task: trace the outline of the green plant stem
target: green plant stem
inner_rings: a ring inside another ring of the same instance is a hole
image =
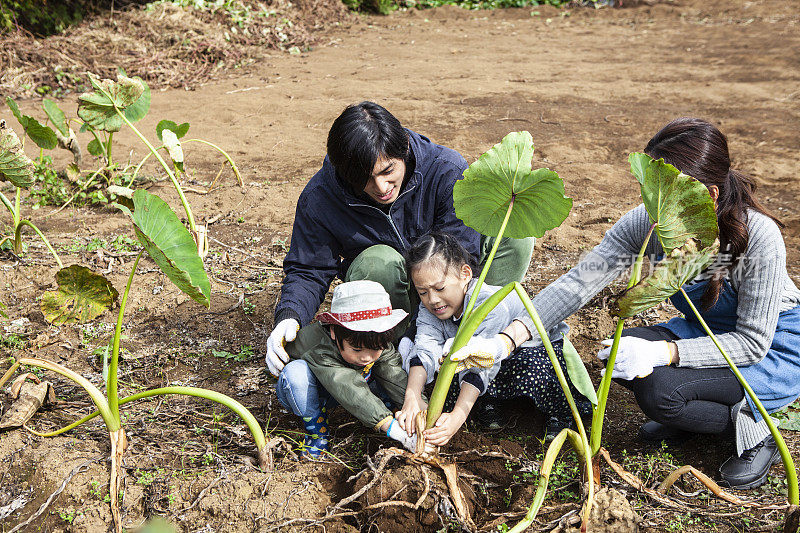
[[[624,319],[618,319],[609,357],[606,364],[606,368],[598,390],[598,402],[593,413],[591,431],[591,456],[594,457],[600,449],[605,412],[617,353],[624,325]],[[630,288],[640,282],[643,262],[645,251],[657,224],[653,223],[637,256],[627,287]]]
[[[21,193],[22,189],[18,187],[16,189],[15,201],[14,216],[14,224],[16,227],[19,223],[21,218]]]
[[[737,367],[733,362],[690,299],[682,287],[680,290],[693,312],[707,334],[712,340],[725,359],[732,371],[755,405],[768,426],[771,433],[778,447],[785,470],[787,479],[788,500],[791,505],[800,505],[800,493],[798,489],[798,481],[794,463],[785,441],[761,402]]]
[[[179,394],[204,398],[221,404],[231,409],[245,422],[253,435],[256,446],[261,451],[266,445],[266,438],[258,422],[248,409],[237,401],[223,394],[205,389],[192,387],[174,386],[147,390],[119,399],[118,405],[123,405],[127,403],[152,396],[170,394]],[[96,411],[54,432],[42,433],[34,432],[37,436],[49,437],[58,435],[68,431],[96,417],[100,412]]]
[[[113,342],[112,354],[109,366],[107,387],[108,401],[111,411],[116,420],[120,421],[119,409],[118,386],[118,380],[117,376],[118,368],[119,349],[122,325],[122,321],[132,281],[136,271],[138,263],[145,250],[141,250],[134,261],[121,301]]]
[[[583,459],[585,454],[580,437],[577,433],[569,429],[563,429],[553,440],[549,446],[540,467],[538,486],[534,499],[526,515],[522,520],[509,530],[509,533],[518,533],[524,531],[531,525],[542,505],[546,494],[550,474],[553,466],[566,439],[569,438],[578,455]]]
[[[28,226],[32,228],[41,239],[55,259],[60,269],[63,268],[63,264],[59,257],[43,233],[39,230],[37,226],[27,219],[23,219],[17,224],[15,232],[15,242],[21,242],[21,231],[24,226]]]
[[[13,220],[15,232],[14,245],[14,251],[18,256],[22,251],[22,244],[20,230],[21,211],[20,207],[21,203],[21,188],[17,187],[16,189],[15,206],[13,213]]]
[[[243,182],[238,168],[228,153],[218,146],[208,141],[200,139],[187,139],[189,140],[182,141],[181,144],[185,144],[191,142],[197,142],[205,144],[214,148],[220,152],[226,159],[230,165],[236,177],[237,181],[240,186],[243,186]]]
[[[593,499],[594,487],[594,478],[592,469],[590,444],[586,434],[584,425],[573,396],[569,388],[567,379],[559,363],[548,334],[529,296],[519,282],[514,282],[512,286],[525,307],[532,320],[546,350],[560,385],[564,393],[578,429],[580,441],[575,443],[576,450],[579,445],[581,449],[579,453],[585,461],[587,482],[587,497],[586,512],[583,523],[587,523]]]
[[[112,148],[113,132],[109,132],[106,144],[106,150],[107,166],[112,166]]]
[[[116,106],[114,108],[117,113],[147,147],[159,162],[167,173],[178,193],[181,201],[186,213],[189,226],[194,237],[196,234],[196,226],[192,212],[188,202],[182,189],[174,174],[161,156],[152,145],[130,121],[125,116]]]
[[[15,219],[15,211],[14,207],[9,199],[1,192],[0,193],[0,203],[2,203],[8,210],[11,214],[13,219],[14,217]]]
[[[84,377],[71,370],[56,363],[42,359],[32,358],[20,358],[12,367],[0,380],[0,388],[19,365],[26,365],[33,366],[56,372],[73,381],[86,390],[98,410],[110,432],[116,431],[120,429],[119,419],[113,416],[108,403],[100,390]]]
[[[243,186],[243,181],[237,166],[235,164],[230,156],[226,152],[216,145],[208,141],[200,139],[189,139],[181,142],[182,145],[191,142],[199,142],[211,146],[221,152],[230,164],[240,186]],[[130,187],[133,182],[136,178],[143,164],[148,160],[152,153],[148,153],[137,166],[128,183],[126,186]],[[163,144],[155,149],[158,150],[164,148]]]

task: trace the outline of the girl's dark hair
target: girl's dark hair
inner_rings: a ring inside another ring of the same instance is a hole
[[[685,174],[695,178],[708,187],[713,185],[719,189],[716,211],[719,224],[721,251],[731,254],[730,270],[734,267],[748,246],[748,209],[753,209],[773,219],[780,227],[784,225],[755,198],[756,183],[751,178],[732,169],[726,137],[711,123],[696,118],[682,117],[674,120],[662,128],[647,144],[644,152],[655,159],[662,159]],[[719,274],[712,276],[702,298],[702,307],[709,310],[716,302],[720,293],[726,271],[722,270]]]
[[[472,257],[454,236],[449,234],[436,232],[432,232],[421,237],[406,251],[405,258],[409,277],[415,268],[433,258],[439,258],[444,264],[446,270],[452,267],[458,270],[465,264],[469,265],[475,273],[476,266]]]
[[[348,329],[346,327],[336,324],[332,324],[331,327],[334,333],[336,343],[341,351],[343,348],[343,343],[346,339],[354,348],[376,350],[384,350],[390,346],[395,336],[393,328],[384,332],[362,331],[356,331]]]
[[[410,151],[408,134],[397,119],[383,107],[373,102],[365,101],[347,107],[332,124],[327,138],[327,154],[341,179],[357,194],[363,191],[372,174],[376,162],[381,158],[400,159],[407,163]]]

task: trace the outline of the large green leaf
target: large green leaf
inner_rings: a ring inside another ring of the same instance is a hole
[[[16,102],[9,97],[6,97],[6,102],[12,113],[18,121],[27,135],[31,138],[36,145],[44,149],[54,149],[57,145],[57,138],[53,130],[47,126],[42,124],[34,118],[26,115],[22,115]]]
[[[142,81],[118,74],[118,81],[106,80],[98,81],[90,76],[90,81],[96,90],[92,92],[83,93],[79,98],[78,116],[95,129],[111,132],[119,131],[124,122],[116,110],[123,112],[139,100],[146,90]]]
[[[557,173],[548,169],[532,170],[531,161],[534,152],[531,133],[525,131],[510,133],[499,143],[490,149],[464,171],[464,178],[456,182],[453,193],[455,213],[466,225],[487,236],[497,236],[511,201],[514,198],[514,207],[503,236],[515,238],[540,237],[548,230],[560,225],[567,216],[572,206],[572,200],[564,195],[564,185]]]
[[[713,202],[705,185],[668,164],[663,159],[655,160],[643,153],[632,153],[629,157],[632,172],[641,185],[641,194],[652,223],[657,223],[656,232],[666,254],[683,245],[691,238],[699,239],[699,248],[707,248],[713,244],[718,235],[718,224]]]
[[[44,149],[51,150],[56,148],[58,144],[57,136],[53,130],[48,126],[42,124],[32,117],[26,117],[27,121],[26,133],[31,140],[38,146]]]
[[[168,152],[176,168],[182,173],[184,169],[184,156],[181,144],[176,134],[172,130],[166,129],[162,131],[162,138],[164,145]]]
[[[582,394],[594,405],[598,404],[597,395],[590,377],[586,368],[579,354],[574,346],[570,341],[568,336],[564,335],[562,352],[566,365],[566,369],[569,379],[578,391]]]
[[[44,99],[42,104],[46,114],[50,120],[58,130],[65,137],[69,138],[69,129],[64,112],[58,107],[56,103],[48,99]]]
[[[133,220],[137,237],[155,262],[174,284],[194,300],[210,308],[210,284],[204,270],[203,263],[197,252],[197,246],[190,233],[167,204],[157,196],[140,189],[133,194],[134,208],[133,212],[120,204],[119,208],[128,214]]]
[[[77,265],[73,265],[62,269],[56,275],[58,289],[54,291],[48,291],[41,298],[41,308],[47,321],[56,325],[68,323],[86,323],[96,318],[112,307],[118,296],[118,292],[106,278],[97,274],[85,267]]]
[[[97,139],[92,139],[87,146],[87,150],[89,154],[97,157],[104,156],[106,152],[104,145]]]
[[[632,287],[623,291],[611,305],[611,314],[621,318],[628,318],[657,305],[673,295],[685,284],[699,275],[706,267],[712,263],[719,250],[719,241],[715,240],[712,245],[699,250],[697,239],[690,238],[682,247],[675,248],[658,263],[651,274]]]
[[[22,115],[17,104],[11,97],[7,96],[5,100],[12,113],[17,120],[23,128],[23,130],[27,129],[27,122],[29,117]]]
[[[17,187],[26,188],[33,184],[33,175],[34,163],[25,154],[19,139],[12,129],[7,126],[5,120],[0,120],[0,180],[7,180]]]
[[[163,130],[169,130],[175,133],[176,137],[179,139],[185,136],[188,131],[190,127],[190,123],[183,123],[179,125],[173,121],[167,120],[162,120],[157,124],[156,129],[157,137],[161,140],[163,140],[162,135]]]
[[[134,77],[133,79],[140,82],[144,86],[144,90],[139,98],[132,104],[125,109],[124,113],[126,118],[133,124],[146,116],[150,108],[151,102],[151,91],[148,85],[139,77]]]

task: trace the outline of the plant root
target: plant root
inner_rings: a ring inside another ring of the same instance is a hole
[[[670,473],[660,485],[656,491],[660,494],[665,495],[669,489],[683,474],[690,473],[696,478],[716,496],[735,505],[744,506],[749,506],[753,503],[741,499],[725,491],[715,482],[711,478],[694,467],[690,465],[685,465]]]
[[[800,530],[800,506],[796,505],[790,505],[786,512],[786,516],[783,529],[783,533],[798,533]]]
[[[681,467],[672,472],[660,485],[656,491],[645,486],[644,482],[634,475],[627,471],[620,465],[612,460],[607,451],[601,447],[598,453],[622,480],[636,490],[649,496],[654,500],[661,504],[674,509],[686,509],[686,505],[675,501],[666,496],[667,491],[683,474],[691,473],[718,498],[737,506],[761,509],[783,509],[787,506],[764,505],[755,501],[744,500],[724,490],[709,477],[690,465]]]
[[[120,429],[109,433],[111,444],[111,463],[109,487],[111,513],[115,532],[122,533],[123,529],[119,503],[119,488],[122,475],[122,471],[121,467],[123,455],[128,445],[124,429]]]

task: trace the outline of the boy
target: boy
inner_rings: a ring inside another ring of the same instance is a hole
[[[395,334],[394,328],[407,316],[407,312],[400,309],[392,310],[389,295],[379,283],[367,280],[345,282],[334,289],[330,312],[319,314],[317,322],[300,329],[295,339],[285,347],[292,360],[280,372],[276,388],[278,398],[284,406],[302,418],[307,433],[304,440],[303,454],[316,459],[329,449],[328,438],[328,410],[338,403],[363,423],[384,433],[413,452],[416,445],[416,437],[410,437],[394,419],[383,398],[397,405],[403,405],[408,376],[403,369],[400,356],[392,344]]]

